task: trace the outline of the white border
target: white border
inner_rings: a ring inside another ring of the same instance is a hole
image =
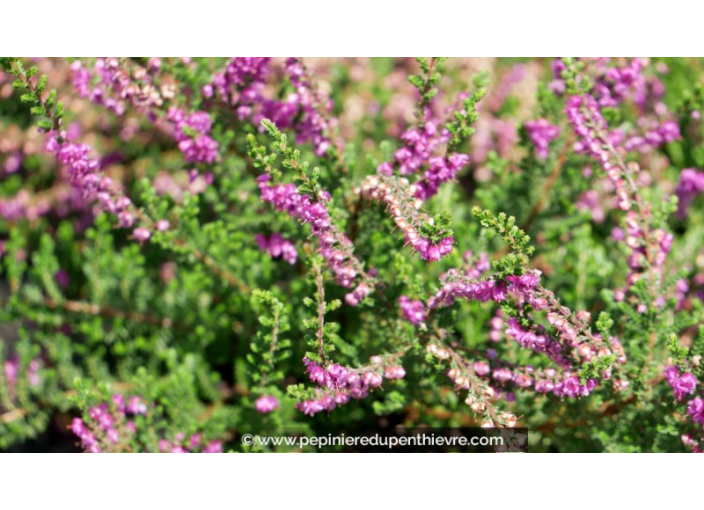
[[[208,508],[208,504],[220,504],[224,508],[336,508],[513,508],[612,508],[622,504],[626,508],[690,508],[689,504],[698,500],[701,467],[696,455],[603,455],[439,454],[416,455],[378,454],[278,455],[274,454],[188,455],[145,454],[95,455],[41,454],[39,455],[0,455],[0,474],[3,508],[42,508],[43,504],[71,508]]]
[[[232,2],[208,0],[169,3],[144,0],[124,0],[117,2],[65,0],[60,3],[37,0],[30,3],[6,1],[0,11],[0,47],[4,53],[42,55],[48,50],[63,54],[82,55],[88,51],[96,53],[210,55],[214,53],[272,55],[283,53],[324,56],[357,55],[460,53],[475,56],[540,55],[556,53],[578,55],[615,54],[678,54],[683,52],[702,53],[701,21],[704,17],[704,3],[678,0],[648,4],[642,2],[593,0],[587,3],[564,0],[519,1],[493,0],[484,2],[452,0],[415,1],[381,0],[336,1],[322,0]]]

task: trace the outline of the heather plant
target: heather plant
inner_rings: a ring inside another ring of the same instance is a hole
[[[530,451],[702,451],[704,447],[704,153],[702,59],[629,58],[477,59],[128,58],[32,59],[2,57],[0,79],[0,450],[71,449],[92,452],[166,452],[287,451],[294,447],[241,444],[244,434],[329,435],[354,429],[360,433],[397,426],[527,428]]]

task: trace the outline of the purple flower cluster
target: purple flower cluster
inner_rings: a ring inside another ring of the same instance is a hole
[[[88,200],[97,199],[103,210],[117,216],[118,224],[124,228],[130,228],[135,224],[134,208],[130,199],[117,191],[111,178],[100,173],[97,160],[90,157],[90,146],[86,144],[71,143],[66,141],[66,133],[61,132],[61,143],[55,133],[49,133],[45,146],[45,150],[56,155],[59,162],[67,168],[70,180],[74,187]],[[134,238],[141,243],[149,239],[151,232],[146,227],[138,227],[133,232]],[[163,229],[165,220],[161,220],[159,223]]]
[[[72,62],[73,83],[79,94],[97,104],[105,107],[119,115],[123,115],[127,103],[131,104],[147,114],[151,122],[156,118],[150,109],[162,106],[165,98],[170,98],[174,96],[175,92],[172,84],[164,84],[160,89],[154,85],[151,73],[158,72],[161,66],[160,60],[155,57],[149,59],[146,67],[136,66],[130,72],[122,67],[117,57],[99,57],[95,62],[92,72],[78,61]]]
[[[404,378],[406,374],[405,370],[402,366],[398,365],[396,366],[390,366],[385,369],[384,374],[385,379],[400,379]]]
[[[255,408],[257,412],[264,414],[270,413],[279,408],[279,402],[277,398],[269,395],[265,395],[258,398],[255,403]]]
[[[454,241],[453,236],[448,236],[443,238],[435,244],[428,239],[423,238],[413,231],[411,231],[406,233],[405,238],[407,243],[413,247],[420,255],[421,259],[429,261],[439,261],[443,257],[451,252]]]
[[[421,300],[411,300],[408,296],[404,295],[399,298],[399,305],[403,314],[408,321],[415,325],[425,322],[427,313],[425,306]]]
[[[365,398],[368,394],[369,389],[378,387],[382,384],[383,376],[373,371],[365,371],[361,375],[357,372],[337,364],[332,364],[325,368],[311,360],[304,358],[307,373],[312,381],[326,390],[325,392],[318,391],[316,398],[297,404],[298,409],[311,416],[325,410],[330,411],[338,405],[344,405],[352,398],[358,399]],[[396,366],[386,368],[387,378],[394,379],[402,378],[406,375],[402,367]]]
[[[334,274],[337,282],[344,287],[351,287],[357,275],[357,271],[352,266],[349,262],[349,257],[345,254],[346,248],[351,247],[351,242],[343,235],[338,238],[330,232],[326,232],[320,236],[319,244],[322,256],[325,258]],[[359,292],[364,292],[361,288]]]
[[[394,155],[395,163],[385,162],[377,167],[377,171],[383,175],[388,176],[393,175],[394,165],[397,167],[401,175],[408,175],[413,174],[426,165],[437,148],[448,141],[449,137],[449,133],[444,130],[440,132],[433,121],[427,121],[423,128],[406,130],[400,137],[404,144],[401,148],[397,149]]]
[[[594,84],[594,94],[598,101],[600,107],[615,107],[627,100],[632,90],[639,90],[642,97],[646,84],[645,78],[642,73],[643,67],[643,61],[639,58],[634,58],[626,65],[622,67],[613,67],[607,68],[603,64],[603,71]]]
[[[268,237],[258,233],[255,238],[258,245],[261,250],[266,252],[273,258],[282,258],[291,265],[295,264],[297,259],[298,255],[295,245],[291,242],[285,239],[279,233],[275,233]]]
[[[615,189],[618,209],[628,211],[631,207],[630,195],[620,168],[612,162],[609,152],[604,146],[605,143],[616,144],[617,140],[609,138],[607,123],[600,111],[597,101],[590,95],[572,96],[568,99],[565,111],[568,119],[574,130],[581,140],[575,143],[574,148],[576,153],[586,153],[599,162],[609,178]]]
[[[515,318],[509,318],[508,322],[508,326],[505,333],[516,341],[524,348],[544,353],[559,365],[563,367],[570,367],[570,362],[563,356],[563,348],[560,343],[544,334],[524,330]]]
[[[437,261],[451,252],[454,240],[450,234],[435,242],[421,236],[419,232],[422,222],[432,222],[432,219],[416,210],[422,205],[422,200],[413,197],[417,187],[416,185],[408,186],[408,181],[403,178],[387,177],[370,175],[365,180],[358,192],[364,197],[383,201],[388,205],[396,226],[403,231],[406,243],[412,246],[420,255],[423,260]],[[400,189],[401,185],[405,189]]]
[[[72,431],[81,441],[82,446],[88,453],[101,453],[102,451],[94,434],[88,429],[80,418],[74,418],[70,427]]]
[[[435,308],[441,305],[448,306],[452,304],[456,298],[484,302],[490,301],[499,302],[503,301],[508,297],[506,283],[492,279],[476,282],[467,282],[459,280],[445,283],[441,289],[428,302],[428,308]]]
[[[543,394],[552,393],[561,398],[576,398],[589,395],[597,385],[597,380],[589,379],[582,385],[578,375],[568,369],[560,376],[557,370],[550,368],[538,371],[532,366],[510,368],[505,366],[498,366],[492,369],[488,362],[482,361],[476,361],[470,366],[473,372],[486,380],[490,377],[500,385],[491,387],[492,393],[496,396],[500,394],[500,387],[505,387],[510,384],[523,389],[534,387],[535,391]],[[461,377],[460,369],[451,369],[448,375],[459,388],[469,389],[469,382],[466,377]]]
[[[80,96],[107,108],[119,116],[125,112],[125,103],[124,98],[128,95],[139,90],[126,73],[120,72],[118,60],[112,57],[107,58],[98,58],[93,68],[99,79],[92,85],[93,75],[89,69],[84,67],[81,62],[77,60],[72,63],[71,68],[73,76],[73,84]],[[113,97],[111,90],[115,90],[117,97]]]
[[[415,183],[413,189],[415,197],[424,201],[429,199],[437,193],[441,184],[454,179],[458,171],[469,162],[469,155],[453,153],[446,157],[432,156],[438,147],[447,142],[450,134],[445,130],[440,133],[433,121],[427,121],[422,128],[415,128],[404,132],[400,138],[405,144],[394,153],[394,163],[384,162],[377,167],[377,172],[385,177],[393,176],[395,166],[401,175],[412,175],[427,165],[422,179]]]
[[[646,246],[645,235],[638,221],[638,215],[633,211],[629,211],[625,219],[626,231],[620,233],[619,237],[625,244],[630,251],[627,261],[629,272],[626,278],[627,290],[639,279],[641,278],[643,270],[647,268],[647,255],[648,247]],[[664,265],[671,250],[674,240],[674,236],[663,229],[656,229],[650,233],[650,242],[656,245],[656,250],[650,249],[651,253],[655,253],[651,264],[656,268],[662,268]],[[623,296],[619,294],[616,299],[623,300]]]
[[[270,57],[233,57],[223,72],[215,74],[211,85],[203,86],[202,93],[207,98],[211,98],[215,88],[222,98],[230,97],[230,103],[240,105],[237,110],[238,118],[242,119],[252,116],[252,106],[262,101],[262,91],[268,75]]]
[[[329,199],[329,194],[323,192],[314,202],[309,195],[300,195],[294,184],[277,185],[269,186],[270,175],[264,174],[257,178],[262,200],[271,203],[277,210],[285,212],[291,216],[309,224],[314,235],[320,237],[329,230],[331,225],[328,212],[325,205]]]
[[[564,397],[575,398],[581,396],[588,396],[597,385],[597,381],[593,379],[588,379],[584,385],[581,384],[579,376],[575,375],[570,375],[563,380],[558,382],[554,387],[552,391],[554,394],[560,397]]]
[[[678,184],[676,189],[676,193],[678,198],[678,207],[677,216],[683,220],[686,216],[687,210],[690,204],[695,197],[704,192],[704,171],[699,171],[692,168],[682,170]]]
[[[290,183],[286,184],[272,185],[269,184],[270,176],[264,173],[257,178],[258,184],[261,194],[261,199],[265,202],[271,203],[274,208],[279,211],[284,212],[296,218],[300,218],[301,201],[301,197],[297,190],[295,184]]]
[[[360,282],[353,291],[345,295],[345,301],[348,305],[352,306],[356,306],[367,297],[371,293],[373,289],[368,285],[364,282]]]
[[[661,123],[657,123],[652,127],[646,131],[643,135],[637,134],[630,136],[624,141],[623,146],[627,151],[638,150],[644,150],[652,148],[657,148],[666,143],[670,143],[680,138],[680,132],[678,124],[673,121],[665,121]]]
[[[12,360],[5,360],[3,367],[3,374],[11,397],[14,391],[20,366],[20,359],[14,359]],[[41,381],[41,378],[39,372],[40,364],[38,359],[33,359],[27,368],[26,374],[30,386],[35,387],[39,385]]]
[[[437,157],[430,158],[428,168],[425,172],[423,179],[415,183],[416,189],[415,196],[424,201],[429,199],[437,193],[441,184],[455,179],[457,172],[465,165],[469,162],[469,155],[454,153],[447,158]]]
[[[704,425],[704,401],[702,398],[698,397],[693,399],[688,403],[687,412],[691,417],[694,422],[699,424]]]
[[[193,434],[186,442],[185,439],[185,434],[180,433],[175,436],[174,441],[163,439],[158,442],[159,451],[163,453],[188,453],[194,450],[199,450],[203,453],[222,453],[223,445],[221,441],[211,441],[203,447],[202,442],[202,434],[200,433]]]
[[[98,161],[90,157],[91,147],[87,144],[67,143],[69,142],[60,143],[54,133],[48,135],[49,136],[45,145],[45,150],[56,155],[60,163],[67,167],[70,180],[74,186],[80,189],[85,196],[94,197],[100,192],[109,192],[112,186],[112,182],[109,178],[100,176]],[[65,133],[62,133],[62,138],[65,138]]]
[[[187,115],[181,110],[174,107],[168,109],[167,120],[174,124],[175,128],[174,132],[174,136],[178,144],[179,149],[183,154],[186,160],[191,163],[213,163],[218,155],[219,144],[209,136],[211,128],[211,119],[208,113],[199,111],[193,112]]]
[[[111,399],[111,403],[104,403],[90,408],[88,412],[91,419],[88,425],[81,418],[74,418],[69,428],[81,441],[82,447],[87,451],[93,453],[99,453],[103,451],[100,445],[106,446],[119,444],[121,440],[121,434],[131,435],[136,434],[138,430],[134,420],[135,415],[147,415],[148,407],[142,398],[134,395],[126,399],[122,394],[114,394]],[[158,442],[160,452],[185,453],[194,450],[199,450],[205,453],[218,453],[222,451],[222,443],[218,441],[212,441],[203,447],[202,442],[202,434],[198,433],[192,435],[186,442],[184,433],[178,433],[173,442],[163,439]]]
[[[97,428],[104,436],[108,443],[117,444],[121,440],[117,427],[117,421],[110,408],[109,403],[103,403],[89,409],[89,415]],[[116,414],[120,422],[126,421],[128,414],[133,415],[146,414],[147,410],[146,404],[137,396],[131,396],[126,404],[124,396],[120,394],[113,394],[112,401]],[[81,440],[81,444],[89,453],[101,453],[101,449],[97,438],[80,418],[74,418],[70,427],[73,433]],[[128,419],[123,429],[129,433],[134,433],[136,429],[134,422]]]
[[[262,119],[267,118],[273,122],[281,129],[290,128],[299,109],[297,94],[291,94],[282,101],[265,97],[264,91],[269,73],[270,57],[233,57],[227,66],[224,72],[215,74],[212,83],[204,86],[201,91],[206,100],[212,98],[216,92],[226,101],[235,107],[237,117],[241,120],[249,120],[257,129],[264,130],[260,123]]]
[[[335,123],[336,119],[330,117],[333,105],[331,99],[313,88],[306,78],[303,67],[297,59],[291,57],[286,60],[285,69],[296,91],[296,98],[300,108],[300,116],[295,125],[298,143],[313,142],[315,155],[323,156],[332,145],[326,134]]]
[[[285,64],[285,70],[295,91],[281,100],[265,97],[266,80],[269,74],[270,57],[233,57],[224,72],[215,75],[212,83],[203,87],[202,94],[209,99],[216,92],[236,108],[236,114],[240,120],[249,119],[255,127],[262,130],[261,120],[267,118],[277,125],[279,129],[293,128],[296,132],[298,143],[313,142],[315,154],[322,157],[333,144],[327,134],[337,121],[331,115],[332,103],[329,98],[313,88],[308,81],[302,66],[296,58],[288,58]]]
[[[504,301],[508,296],[509,291],[513,292],[523,301],[527,302],[537,309],[545,309],[546,303],[544,299],[536,297],[534,292],[540,280],[540,271],[532,271],[520,276],[508,276],[505,282],[489,279],[477,282],[455,279],[444,284],[441,290],[437,292],[435,296],[430,299],[428,303],[429,308],[435,308],[441,305],[447,306],[452,304],[456,298],[486,302],[490,301],[499,302]]]
[[[657,99],[663,94],[662,84],[655,78],[650,85],[642,72],[645,63],[639,58],[634,58],[621,67],[615,66],[609,67],[610,58],[599,57],[588,60],[582,58],[590,67],[594,68],[592,72],[594,81],[593,93],[599,107],[615,107],[632,96],[636,104],[643,107],[648,98],[649,87],[653,99]],[[549,85],[550,90],[559,95],[563,94],[566,88],[562,73],[567,69],[564,63],[559,57],[551,63],[554,79]],[[581,79],[583,75],[578,75],[577,80]]]
[[[308,195],[300,195],[294,184],[269,185],[270,175],[264,174],[257,178],[262,200],[272,204],[274,208],[302,221],[309,224],[314,235],[319,238],[320,251],[334,274],[337,282],[344,287],[351,287],[359,272],[353,265],[350,240],[332,228],[326,205],[330,195],[325,192],[321,193],[317,201],[313,202]],[[354,307],[372,291],[371,286],[361,282],[354,291],[346,296],[346,302]]]
[[[696,377],[691,372],[685,372],[681,376],[676,366],[669,366],[664,369],[664,374],[670,386],[672,387],[675,398],[680,401],[688,394],[693,395],[698,382]]]
[[[535,149],[538,158],[545,160],[548,155],[549,143],[560,135],[558,126],[552,125],[545,119],[541,118],[536,120],[529,121],[524,124],[529,138]]]
[[[26,190],[23,189],[18,191],[15,196],[7,198],[0,198],[0,217],[12,221],[24,218],[31,220],[36,219],[52,211],[51,203],[47,200],[36,200],[36,196],[34,197]]]
[[[463,255],[463,259],[467,264],[465,272],[465,277],[473,279],[479,279],[483,273],[491,269],[491,265],[488,254],[485,252],[480,253],[478,258],[474,261],[474,255],[472,251],[466,251]]]

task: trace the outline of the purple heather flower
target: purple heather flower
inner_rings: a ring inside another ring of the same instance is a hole
[[[151,235],[150,231],[146,228],[142,227],[138,227],[133,231],[133,235],[135,239],[142,243],[148,240],[151,236]]]
[[[257,412],[262,413],[270,413],[279,407],[279,402],[277,398],[273,396],[262,396],[257,399],[255,404],[255,408]]]
[[[222,453],[223,449],[223,445],[222,442],[218,441],[210,441],[206,447],[203,451],[203,453]]]
[[[685,218],[689,205],[695,197],[704,192],[704,171],[700,171],[690,168],[682,170],[680,175],[680,179],[675,192],[679,198],[677,216],[680,218]]]
[[[139,414],[147,414],[147,407],[145,403],[137,396],[132,395],[129,399],[128,404],[126,407],[126,411],[132,414],[138,415]]]
[[[692,418],[694,422],[699,424],[704,425],[704,401],[702,398],[698,397],[688,402],[687,412]]]
[[[392,366],[386,368],[384,375],[385,378],[390,379],[400,379],[404,378],[406,374],[405,369],[401,366]]]
[[[548,155],[549,142],[559,137],[559,128],[556,126],[551,124],[545,119],[540,119],[526,122],[525,127],[529,138],[535,148],[538,158],[545,160]]]
[[[670,386],[672,387],[675,398],[680,401],[688,394],[694,394],[698,382],[696,377],[692,373],[686,372],[680,376],[677,368],[673,366],[669,366],[664,369],[664,374]]]
[[[425,306],[421,300],[412,300],[407,296],[404,295],[399,298],[399,305],[403,314],[408,321],[415,325],[425,322],[426,318],[426,311]]]
[[[295,245],[291,242],[283,238],[280,234],[275,233],[268,237],[258,234],[254,237],[260,249],[268,253],[273,258],[282,258],[287,262],[292,265],[296,262],[298,255]]]
[[[61,269],[55,273],[55,280],[61,289],[67,289],[69,285],[70,281],[68,273],[65,269]]]

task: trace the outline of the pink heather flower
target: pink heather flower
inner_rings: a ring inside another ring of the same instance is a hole
[[[108,440],[109,441],[115,444],[119,443],[119,435],[117,431],[117,430],[111,428],[106,431],[106,436]]]
[[[176,125],[174,133],[179,149],[183,154],[187,162],[194,163],[213,163],[218,155],[219,144],[209,136],[211,125],[210,115],[205,112],[192,112],[187,118],[183,112],[173,107],[167,112],[167,119]]]
[[[352,306],[356,306],[367,296],[373,291],[366,283],[362,282],[351,292],[345,295],[345,301],[348,305]]]
[[[572,375],[555,385],[553,392],[560,397],[565,397],[576,398],[582,396],[588,396],[592,390],[596,387],[596,381],[592,379],[587,380],[586,385],[581,385],[579,377],[575,375]]]
[[[147,407],[138,396],[131,396],[129,399],[128,404],[126,408],[126,411],[132,414],[138,415],[139,414],[147,414]]]
[[[342,393],[336,393],[334,397],[334,400],[337,405],[343,405],[349,402],[350,398],[348,394]]]
[[[555,386],[554,383],[548,380],[540,380],[535,383],[535,390],[540,393],[548,393],[554,390]]]
[[[393,166],[388,162],[384,162],[377,167],[377,172],[382,175],[389,176],[393,175]]]
[[[525,127],[529,138],[533,145],[534,145],[537,156],[541,159],[546,159],[548,155],[549,142],[555,139],[559,136],[559,128],[556,126],[551,124],[545,119],[540,119],[526,122]]]
[[[618,145],[617,137],[610,136],[607,123],[601,113],[599,103],[590,95],[572,96],[568,99],[565,112],[569,121],[580,140],[575,143],[574,150],[578,153],[586,153],[599,162],[606,173],[615,189],[618,207],[623,210],[629,210],[631,206],[629,192],[618,168],[611,161],[610,154],[604,146],[603,138],[607,137],[612,145]]]
[[[413,240],[409,239],[407,235],[406,239],[415,250],[419,252],[421,259],[431,261],[439,261],[444,256],[448,254],[452,251],[453,237],[449,236],[444,238],[437,244],[431,244],[429,240],[425,239],[419,237]]]
[[[695,390],[698,381],[694,375],[686,371],[679,379],[677,383],[673,388],[673,392],[674,392],[677,399],[680,400],[684,397],[685,394],[693,394]]]
[[[70,427],[73,433],[80,438],[87,432],[85,425],[82,419],[78,418],[74,418],[71,423]]]
[[[168,230],[170,226],[170,222],[166,219],[162,219],[157,222],[156,229],[159,231],[164,231]]]
[[[704,171],[700,171],[690,168],[681,171],[680,178],[675,192],[678,198],[678,207],[677,216],[682,219],[686,218],[687,209],[696,196],[704,192]]]
[[[698,381],[694,375],[688,372],[686,372],[680,376],[677,368],[673,366],[669,366],[664,369],[664,374],[670,386],[672,387],[675,398],[680,401],[688,394],[694,394]]]
[[[148,229],[147,229],[143,227],[138,227],[133,231],[133,235],[135,239],[142,243],[148,240],[151,236],[151,234]]]
[[[291,242],[283,238],[280,234],[275,233],[268,237],[258,234],[254,237],[260,249],[268,253],[273,258],[282,258],[287,262],[292,265],[297,261],[298,254],[295,245]]]
[[[512,381],[515,375],[507,368],[501,368],[493,371],[492,376],[495,379],[501,382]]]
[[[218,441],[211,441],[206,447],[203,451],[203,453],[222,453],[223,449],[223,445],[222,442]]]
[[[123,413],[125,410],[125,400],[123,395],[119,394],[114,394],[111,398],[111,399],[113,403],[118,409],[118,411]]]
[[[87,452],[94,453],[101,453],[101,450],[95,437],[85,426],[84,422],[79,418],[74,418],[70,427],[73,433],[81,440],[81,444]]]
[[[486,362],[480,361],[476,362],[474,362],[473,367],[474,372],[478,375],[483,376],[489,374],[490,370],[490,367]]]
[[[190,437],[188,444],[191,449],[195,448],[199,446],[202,440],[202,434],[200,433],[196,433]]]
[[[393,366],[391,367],[387,367],[385,371],[384,377],[388,379],[401,379],[405,377],[406,373],[402,366]]]
[[[382,383],[382,376],[378,374],[371,372],[365,372],[362,377],[362,381],[370,387],[379,387]]]
[[[699,396],[688,403],[687,412],[692,418],[694,422],[699,424],[704,425],[704,401]]]
[[[426,320],[426,313],[425,306],[421,300],[412,300],[407,296],[404,295],[399,298],[399,306],[406,319],[414,325],[418,325]]]
[[[257,399],[255,405],[255,409],[260,413],[270,413],[279,407],[279,402],[277,398],[273,396],[262,396]]]

